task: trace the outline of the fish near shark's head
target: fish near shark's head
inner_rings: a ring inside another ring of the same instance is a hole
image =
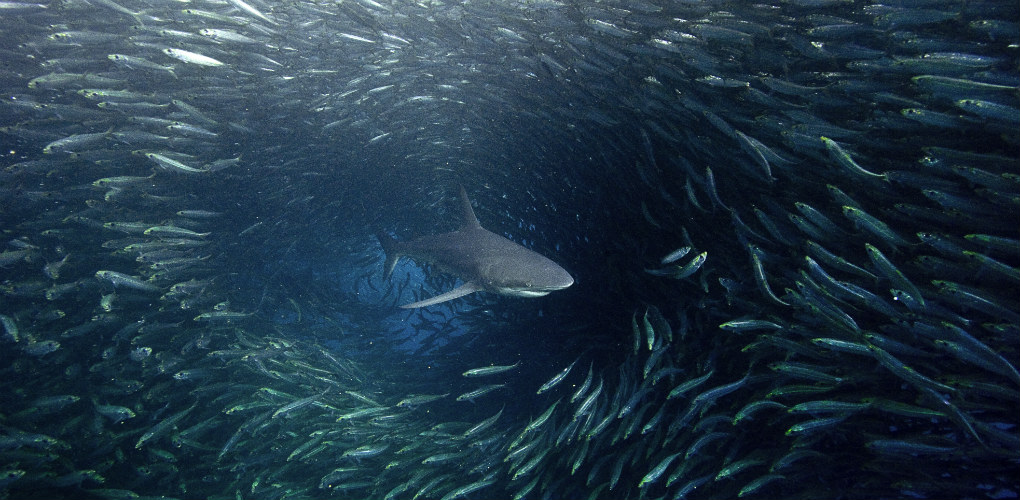
[[[503,295],[522,297],[538,297],[546,295],[551,292],[564,289],[572,285],[575,281],[567,271],[547,258],[535,254],[539,262],[531,261],[527,265],[503,267],[498,272],[490,274],[484,285],[487,290]]]

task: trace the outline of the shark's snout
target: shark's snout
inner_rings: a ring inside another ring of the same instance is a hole
[[[567,288],[574,284],[574,279],[567,271],[557,265],[555,270],[551,270],[547,276],[549,283],[546,287],[551,291],[559,290]]]

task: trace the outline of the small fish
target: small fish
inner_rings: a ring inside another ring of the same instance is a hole
[[[97,412],[111,420],[113,424],[117,424],[125,420],[136,417],[135,412],[128,408],[122,406],[110,405],[96,405]]]
[[[804,413],[816,414],[823,413],[834,413],[847,414],[861,411],[870,408],[871,404],[867,402],[850,402],[826,400],[817,400],[798,404],[786,410],[791,414]]]
[[[655,483],[662,475],[669,466],[682,452],[677,452],[666,457],[655,467],[643,477],[638,486],[639,488],[643,488],[647,485]]]
[[[435,395],[415,395],[407,397],[396,404],[397,407],[402,408],[414,407],[419,405],[429,403],[446,397],[450,394],[446,393],[447,394]]]
[[[524,433],[530,432],[535,430],[539,427],[543,425],[551,416],[553,412],[560,402],[562,400],[557,400],[544,412],[538,417],[530,422],[525,428],[523,432]]]
[[[719,325],[720,329],[738,332],[751,331],[767,329],[778,330],[783,329],[783,326],[767,320],[749,319],[744,320],[732,320]]]
[[[135,445],[135,449],[140,449],[147,443],[165,434],[175,427],[177,423],[191,412],[196,406],[192,406],[166,418],[152,427],[139,438]]]
[[[182,237],[191,238],[201,238],[209,235],[211,232],[200,233],[184,228],[173,226],[153,226],[146,229],[142,234],[150,236],[156,235],[159,236]]]
[[[279,24],[277,22],[242,0],[227,0],[232,4],[241,10],[251,15],[269,23],[275,25]]]
[[[281,407],[272,414],[270,418],[272,419],[298,409],[302,408],[311,404],[326,394],[329,391],[327,390],[318,394],[312,395],[292,402]]]
[[[569,373],[579,359],[578,359],[573,362],[566,368],[557,374],[539,388],[536,394],[540,394],[547,391],[561,382]]]
[[[59,278],[61,269],[67,262],[71,254],[66,254],[62,260],[54,262],[48,263],[43,267],[43,271],[45,275],[51,279],[55,280]]]
[[[172,66],[164,66],[140,57],[123,54],[109,54],[108,59],[121,66],[131,69],[139,68],[166,72],[175,78],[177,77]]]
[[[97,278],[108,281],[115,286],[122,286],[142,291],[160,291],[161,288],[137,277],[124,274],[119,272],[108,270],[101,270],[94,273]]]
[[[506,384],[494,384],[488,385],[479,388],[460,395],[455,399],[458,401],[472,401],[476,398],[489,393],[495,390],[506,387]]]
[[[256,43],[256,40],[235,31],[222,29],[204,28],[197,31],[200,35],[205,36],[218,41],[225,41],[249,44]]]
[[[34,341],[30,341],[23,346],[23,351],[30,356],[41,357],[54,352],[60,348],[60,343],[54,340]]]
[[[575,392],[570,399],[570,403],[574,403],[576,400],[581,398],[588,389],[593,379],[593,363],[590,362],[589,371],[585,380],[579,388]]]
[[[670,268],[658,269],[644,269],[647,273],[659,276],[666,276],[675,279],[683,279],[692,275],[700,269],[707,259],[707,251],[699,254],[682,266],[675,266]]]
[[[830,417],[820,418],[796,424],[787,429],[785,435],[790,436],[794,436],[819,430],[835,426],[844,421],[847,417],[843,415],[835,417]]]
[[[894,247],[904,246],[909,243],[888,227],[888,225],[858,208],[850,206],[842,206],[843,212],[846,217],[855,223],[857,227],[877,236],[887,243]]]
[[[764,267],[759,256],[760,250],[748,243],[748,248],[750,251],[754,272],[754,276],[759,288],[765,296],[782,305],[789,306],[789,304],[780,299],[772,290],[765,275]]]
[[[501,410],[493,416],[486,419],[464,432],[463,437],[470,437],[492,426],[499,419],[503,412],[503,407]]]
[[[578,407],[574,414],[574,420],[578,420],[582,416],[588,414],[596,399],[600,395],[603,388],[603,381],[601,378],[599,384],[596,388]]]
[[[206,173],[206,170],[192,167],[185,164],[184,163],[157,153],[153,153],[145,153],[145,157],[155,162],[161,168],[168,171],[182,173]]]
[[[57,152],[72,152],[78,150],[94,147],[96,143],[106,140],[111,136],[112,128],[105,132],[97,133],[75,134],[49,143],[43,149],[43,154],[49,154]]]
[[[750,467],[756,466],[765,463],[764,460],[756,458],[746,458],[731,463],[726,466],[719,472],[715,478],[716,481],[730,477]]]
[[[200,368],[194,369],[187,369],[179,371],[173,375],[173,379],[180,381],[194,381],[212,376],[214,372],[208,369]]]
[[[465,371],[462,375],[465,377],[479,377],[502,373],[515,369],[520,365],[520,361],[512,365],[492,366],[472,369]]]
[[[662,258],[660,263],[663,265],[669,264],[676,261],[685,256],[693,249],[689,246],[685,246],[677,249],[671,252]]]
[[[763,400],[754,401],[746,405],[736,413],[732,421],[732,425],[737,425],[742,422],[752,420],[754,414],[764,409],[780,409],[784,410],[788,408],[786,405],[772,400],[765,399]]]
[[[709,372],[701,376],[684,382],[671,390],[667,396],[667,400],[675,398],[680,396],[699,386],[709,379],[715,371],[711,369]]]
[[[250,313],[244,313],[236,311],[228,311],[224,310],[222,311],[214,311],[202,313],[195,317],[193,321],[232,321],[250,317],[255,314],[254,312]]]
[[[215,67],[224,66],[225,63],[208,56],[180,49],[172,48],[167,48],[162,51],[167,55],[186,63],[210,67]]]
[[[148,176],[121,176],[109,177],[98,179],[92,183],[93,186],[107,188],[117,187],[122,188],[134,186],[144,183],[153,178],[155,174]]]
[[[824,144],[829,153],[831,158],[834,160],[847,171],[862,176],[876,178],[886,179],[886,174],[876,174],[865,169],[856,163],[850,155],[835,141],[827,137],[823,136],[819,138]]]
[[[389,445],[385,444],[380,445],[370,444],[347,450],[342,454],[340,458],[365,458],[375,456],[380,454],[387,449],[388,449]]]
[[[870,244],[865,244],[866,250],[870,259],[879,272],[891,281],[896,286],[910,294],[923,308],[925,305],[925,301],[919,289],[911,282],[907,279],[905,275],[890,262],[880,250]]]

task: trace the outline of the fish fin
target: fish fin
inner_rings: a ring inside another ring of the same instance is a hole
[[[425,300],[400,306],[400,308],[407,309],[424,307],[444,302],[458,298],[483,289],[472,282],[467,282],[462,285],[450,291]]]
[[[462,228],[481,228],[481,226],[475,215],[470,201],[467,195],[465,188],[461,184],[460,189],[460,195],[462,211],[462,220],[463,224]]]
[[[396,249],[398,241],[385,233],[380,231],[375,234],[383,248],[386,258],[384,266],[384,279],[389,279],[400,256]]]

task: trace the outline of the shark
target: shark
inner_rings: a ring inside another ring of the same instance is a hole
[[[460,278],[464,284],[448,292],[423,300],[400,306],[405,309],[426,307],[455,299],[475,292],[486,291],[506,296],[525,297],[539,297],[571,286],[575,280],[566,270],[548,258],[508,239],[483,228],[476,217],[464,187],[460,185],[460,198],[462,226],[456,231],[425,236],[413,240],[399,241],[382,232],[375,233],[386,255],[384,278],[389,279],[398,260],[406,255],[419,264],[430,263],[439,270]]]

